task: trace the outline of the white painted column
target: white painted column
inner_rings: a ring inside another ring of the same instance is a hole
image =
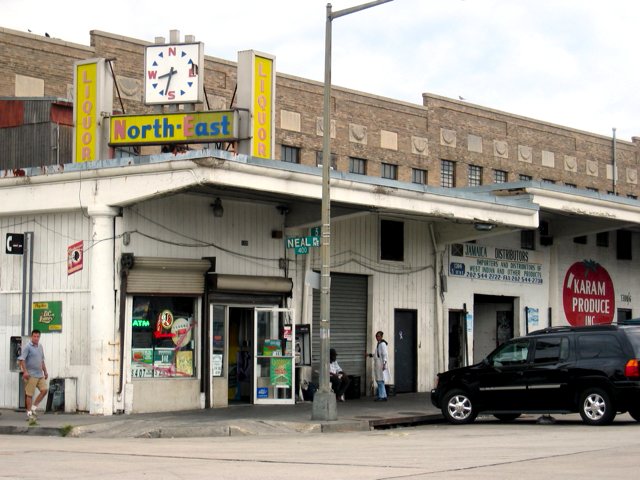
[[[114,282],[115,269],[114,248],[114,218],[120,210],[107,206],[99,205],[88,208],[88,213],[91,218],[91,240],[87,250],[90,261],[90,292],[91,308],[89,318],[90,358],[90,386],[89,413],[96,415],[113,415],[114,393],[114,379],[113,374],[117,372],[117,364],[110,360],[115,358],[117,350],[114,344],[114,334],[116,322]]]

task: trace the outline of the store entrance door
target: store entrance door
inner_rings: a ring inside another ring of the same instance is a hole
[[[466,365],[466,353],[467,349],[466,344],[466,332],[465,319],[466,313],[461,310],[449,310],[449,324],[448,331],[449,335],[448,340],[448,369],[458,368]]]
[[[252,399],[253,386],[252,382],[253,378],[252,372],[253,340],[254,309],[250,307],[230,306],[228,310],[229,319],[228,336],[228,368],[229,372],[228,377],[228,402],[250,403]]]
[[[295,354],[294,350],[295,328],[292,310],[283,308],[254,308],[254,330],[253,373],[254,377],[253,386],[253,404],[295,404]]]
[[[493,350],[499,345],[519,334],[518,326],[519,322],[514,321],[515,301],[515,297],[505,296],[499,296],[474,294],[473,321],[473,363],[477,363],[481,361]]]

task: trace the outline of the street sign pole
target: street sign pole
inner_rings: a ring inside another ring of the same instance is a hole
[[[34,232],[24,232],[24,251],[22,261],[23,276],[22,293],[21,332],[22,336],[27,336],[30,332],[29,324],[31,317],[31,312],[33,281],[32,282],[33,268],[33,250]]]

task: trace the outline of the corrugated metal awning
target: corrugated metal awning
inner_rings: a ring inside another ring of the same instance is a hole
[[[213,274],[211,284],[214,291],[238,292],[247,293],[274,294],[283,294],[290,295],[293,287],[292,279],[283,277],[259,276],[220,274]]]
[[[134,264],[128,275],[127,288],[127,293],[168,294],[203,294],[205,290],[205,281],[204,274],[210,269],[211,264],[208,260],[175,258],[151,257],[134,257]]]

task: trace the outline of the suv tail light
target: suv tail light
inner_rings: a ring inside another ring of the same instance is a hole
[[[625,376],[628,377],[636,378],[640,378],[640,364],[638,359],[631,359],[626,363],[625,368]]]

